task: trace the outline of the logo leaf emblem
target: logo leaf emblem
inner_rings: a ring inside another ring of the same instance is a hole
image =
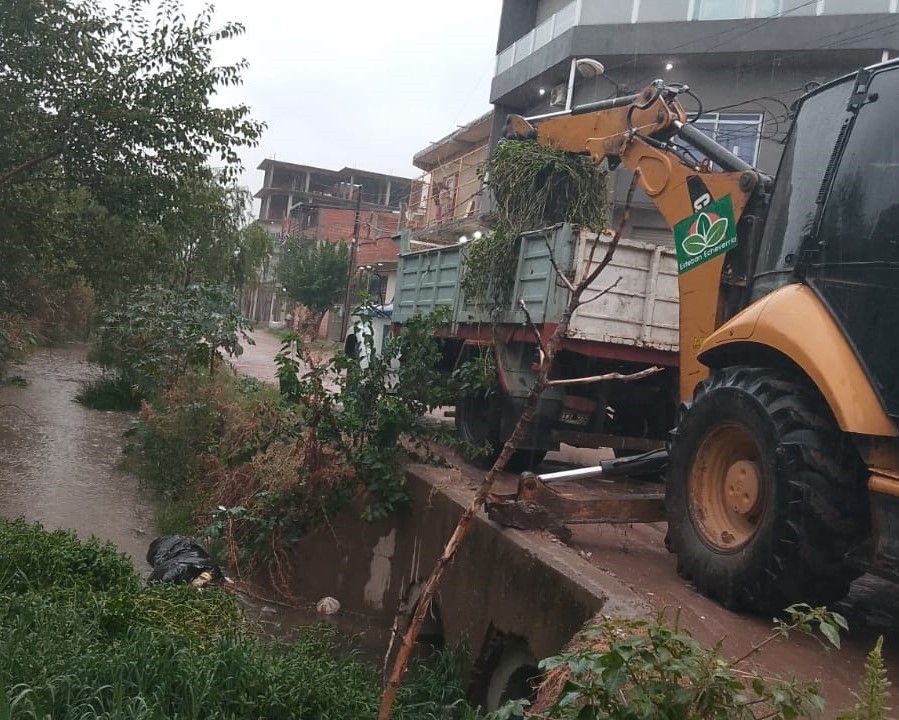
[[[696,225],[696,232],[686,237],[682,244],[684,250],[689,256],[694,257],[711,248],[720,244],[725,237],[728,226],[728,220],[722,217],[717,219],[713,222],[706,213],[701,213]]]
[[[711,224],[712,224],[710,219],[706,213],[702,213],[699,218],[697,224],[697,234],[698,234],[704,237],[707,237]]]
[[[706,234],[706,247],[713,247],[719,244],[724,239],[728,226],[728,222],[726,218],[718,218],[711,226]]]
[[[697,234],[693,234],[685,238],[682,244],[684,251],[691,256],[695,256],[701,253],[705,248],[705,238],[701,235]]]

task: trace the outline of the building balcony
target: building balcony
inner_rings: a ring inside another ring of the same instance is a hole
[[[545,18],[540,12],[540,7],[551,3],[538,1],[535,27],[504,48],[496,57],[495,73],[491,95],[491,102],[510,102],[507,96],[517,88],[554,66],[567,62],[571,57],[597,55],[605,61],[616,56],[715,54],[793,51],[816,52],[838,50],[896,50],[897,0],[574,0]]]
[[[482,184],[477,171],[487,156],[488,148],[486,139],[482,145],[460,156],[441,163],[412,182],[413,191],[406,214],[404,227],[415,236],[443,236],[454,242],[469,229],[480,227],[479,219],[482,191]]]

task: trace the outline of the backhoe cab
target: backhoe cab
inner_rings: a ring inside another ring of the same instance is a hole
[[[730,606],[774,613],[793,602],[827,603],[844,595],[851,580],[866,570],[899,580],[899,231],[899,62],[869,67],[817,89],[800,100],[776,178],[772,181],[691,126],[677,98],[687,89],[656,81],[640,94],[596,103],[536,118],[510,117],[506,134],[580,152],[639,173],[639,183],[673,229],[678,262],[680,301],[680,418],[670,437],[665,497],[669,549],[678,555],[678,571],[703,592]]]

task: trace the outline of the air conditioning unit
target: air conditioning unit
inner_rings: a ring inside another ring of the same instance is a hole
[[[555,86],[551,89],[549,103],[551,107],[564,108],[566,104],[568,87],[566,83],[563,82]]]

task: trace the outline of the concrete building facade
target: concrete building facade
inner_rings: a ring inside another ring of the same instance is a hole
[[[498,141],[508,113],[535,115],[606,98],[637,92],[657,78],[689,85],[703,105],[684,97],[687,112],[702,113],[698,126],[744,159],[768,173],[775,173],[790,120],[790,106],[799,96],[816,85],[889,57],[899,48],[897,0],[503,0],[491,101],[496,108],[490,142]],[[638,202],[630,236],[666,242],[668,231],[644,196]],[[626,171],[619,171],[612,185],[612,208],[629,183]],[[573,69],[575,59],[594,59],[606,68],[603,74],[590,73],[589,64],[580,64],[586,72]]]
[[[249,287],[243,299],[243,311],[255,322],[282,323],[286,298],[276,283],[276,270],[280,248],[288,238],[305,235],[322,241],[351,243],[354,267],[352,277],[357,281],[360,268],[377,279],[379,272],[373,268],[382,268],[385,275],[396,268],[397,249],[393,242],[383,242],[399,230],[409,203],[412,179],[346,167],[337,171],[267,158],[257,167],[264,172],[263,185],[255,195],[260,201],[259,223],[274,237],[274,251],[258,282]],[[385,276],[384,288],[377,288],[384,294],[388,293]]]

